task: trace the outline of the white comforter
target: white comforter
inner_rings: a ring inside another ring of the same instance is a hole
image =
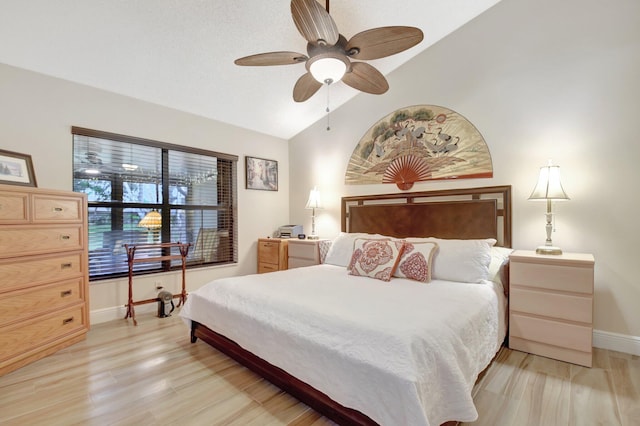
[[[221,279],[211,282],[190,294],[180,315],[188,320],[194,320],[231,339],[246,349],[323,392],[343,405],[361,411],[382,425],[439,425],[448,420],[473,421],[478,417],[471,395],[474,382],[498,350],[505,334],[504,296],[500,285],[491,282],[472,284],[436,281],[426,284],[395,278],[388,282],[348,275],[345,268],[331,265],[320,265],[278,272]]]

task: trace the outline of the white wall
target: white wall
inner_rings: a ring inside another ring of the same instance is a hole
[[[640,2],[633,0],[563,0],[504,0],[388,76],[390,91],[381,96],[363,94],[331,113],[331,132],[322,120],[290,140],[291,188],[291,221],[310,228],[310,212],[303,209],[310,187],[318,185],[327,208],[317,213],[316,225],[320,236],[333,238],[340,230],[340,196],[348,195],[399,192],[394,185],[345,186],[344,179],[347,164],[354,148],[370,126],[387,114],[402,107],[419,104],[441,105],[462,114],[483,134],[492,155],[494,177],[490,179],[424,182],[415,185],[412,191],[509,184],[513,186],[513,222],[514,248],[533,249],[544,242],[544,204],[526,201],[536,181],[539,168],[551,158],[561,166],[563,185],[571,200],[555,205],[557,230],[552,240],[566,251],[593,253],[596,259],[594,325],[607,336],[640,336],[640,287],[638,262],[640,227],[637,217],[640,205],[637,186],[640,181],[640,145],[635,128],[640,111]]]
[[[71,125],[238,155],[238,185],[239,263],[235,266],[209,268],[189,271],[187,275],[187,290],[193,290],[214,278],[256,272],[256,238],[269,235],[280,225],[288,221],[289,209],[289,180],[288,147],[286,141],[200,117],[73,83],[0,64],[0,148],[32,155],[38,187],[67,190],[72,190],[72,146]],[[120,317],[120,309],[127,300],[127,280],[111,280],[90,283],[90,305],[92,321],[96,322]],[[278,192],[245,190],[244,155],[278,160],[279,169],[279,188]],[[181,276],[175,272],[135,278],[134,291],[136,300],[156,297],[155,282],[160,282],[168,289],[178,292]],[[260,205],[260,216],[255,215]]]

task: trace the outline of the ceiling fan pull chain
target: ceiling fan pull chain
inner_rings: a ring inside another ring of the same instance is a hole
[[[330,83],[327,83],[327,106],[325,112],[326,110],[327,116],[327,126],[326,130],[329,131],[330,131],[330,107],[329,109],[330,101]]]

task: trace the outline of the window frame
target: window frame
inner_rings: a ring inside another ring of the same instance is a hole
[[[160,185],[161,196],[157,203],[128,202],[122,201],[88,201],[88,208],[109,208],[113,219],[115,210],[123,212],[127,209],[156,209],[162,214],[162,227],[160,231],[160,242],[171,242],[171,210],[198,211],[216,211],[226,213],[230,222],[228,235],[231,251],[229,259],[222,261],[216,261],[193,263],[187,263],[187,269],[193,269],[218,265],[237,264],[238,260],[237,179],[237,172],[238,156],[202,149],[102,131],[73,126],[71,130],[72,136],[72,155],[73,159],[72,180],[75,189],[76,178],[75,163],[75,136],[82,136],[161,149],[161,174]],[[231,195],[227,196],[231,205],[191,204],[170,204],[169,194],[172,181],[169,177],[169,151],[174,151],[211,157],[215,157],[218,165],[221,160],[230,163],[230,169],[224,177],[226,181],[217,184],[229,186],[225,189]],[[134,275],[140,275],[181,270],[181,263],[176,264],[169,261],[163,261],[159,267],[146,267],[139,270],[134,269]],[[109,274],[90,275],[90,281],[98,281],[124,277],[128,276],[128,272],[116,272]],[[117,187],[122,186],[123,180],[111,177],[112,185],[118,181]],[[88,234],[90,234],[90,224],[88,224]],[[196,249],[192,246],[190,252]]]

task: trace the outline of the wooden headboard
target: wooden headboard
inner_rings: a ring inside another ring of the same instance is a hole
[[[439,190],[419,192],[343,197],[341,207],[341,228],[343,232],[356,232],[377,233],[397,237],[428,237],[468,239],[487,238],[496,238],[499,246],[512,247],[511,218],[511,185],[475,188]]]

